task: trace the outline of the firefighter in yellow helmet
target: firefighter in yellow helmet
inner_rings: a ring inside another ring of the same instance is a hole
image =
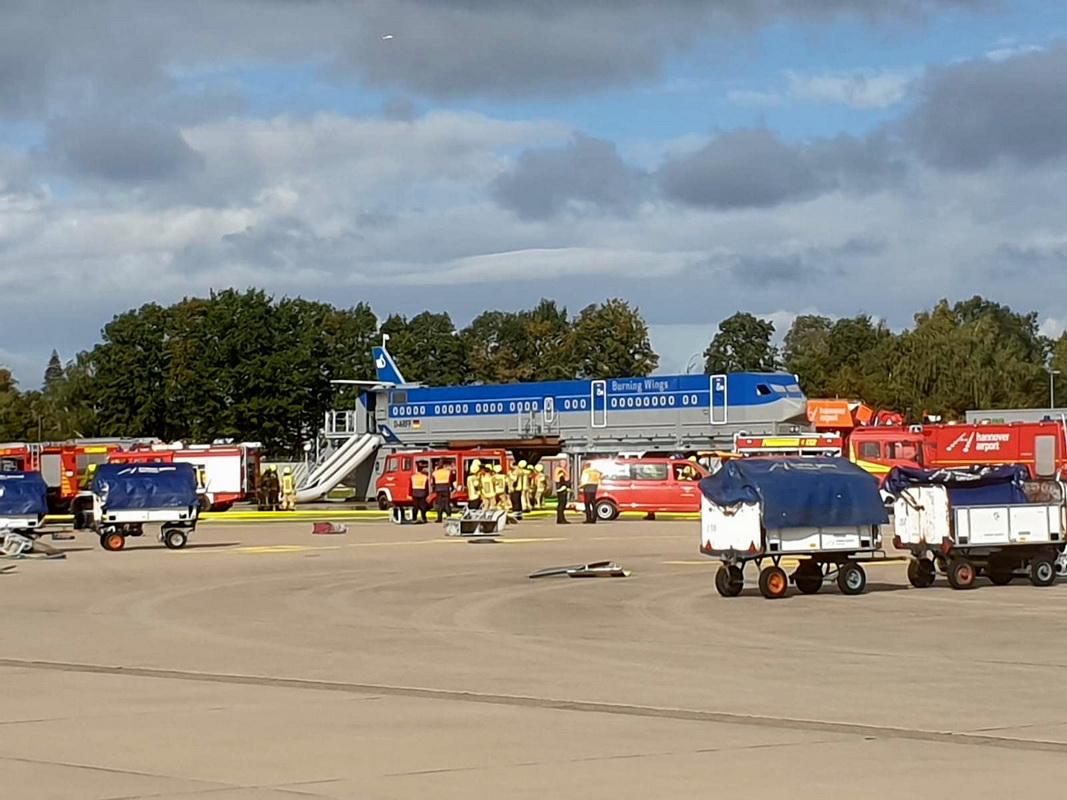
[[[494,509],[498,507],[496,500],[495,485],[495,481],[493,471],[493,465],[485,464],[481,470],[480,479],[480,489],[481,505],[483,509]]]
[[[539,463],[533,467],[534,472],[532,480],[532,495],[533,497],[532,506],[536,509],[540,510],[544,508],[544,500],[548,485],[548,479],[543,464]]]
[[[467,505],[469,509],[476,510],[482,507],[481,495],[482,477],[480,474],[481,466],[479,460],[475,460],[470,464],[466,481],[466,485],[468,497]]]
[[[502,466],[498,463],[493,465],[493,489],[495,500],[495,507],[505,510],[507,512],[511,510],[511,506],[508,491],[508,478],[503,472]]]
[[[284,467],[280,483],[281,495],[281,504],[280,509],[283,511],[295,511],[296,487],[296,480],[293,474],[291,467]]]

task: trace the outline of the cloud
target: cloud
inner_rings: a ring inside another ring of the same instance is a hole
[[[493,195],[499,204],[514,211],[524,220],[544,220],[558,215],[566,210],[625,213],[633,208],[638,176],[623,163],[613,143],[578,134],[562,149],[531,149],[523,152],[512,169],[498,176],[493,186]]]
[[[185,140],[177,127],[147,120],[112,120],[94,117],[61,120],[50,125],[46,146],[47,155],[58,167],[76,175],[124,183],[135,183],[173,178],[186,171],[203,165],[203,159]]]
[[[806,74],[787,69],[783,74],[785,84],[782,88],[768,91],[740,90],[729,91],[727,99],[735,105],[759,108],[771,108],[810,104],[824,104],[841,105],[856,109],[884,109],[902,102],[907,97],[916,77],[915,71],[869,70],[814,74]]]
[[[984,169],[1001,160],[1007,160],[1026,167],[1034,167],[1067,155],[1067,96],[1061,76],[1067,71],[1067,44],[1061,43],[1046,50],[1019,55],[1000,62],[979,59],[930,70],[922,83],[920,101],[907,123],[911,139],[919,154],[929,163],[943,169],[969,171]]]

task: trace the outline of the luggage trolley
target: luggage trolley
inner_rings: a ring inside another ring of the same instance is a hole
[[[715,577],[716,590],[724,597],[739,596],[744,586],[744,566],[754,561],[760,569],[758,587],[764,598],[773,599],[786,595],[790,579],[804,595],[818,593],[825,581],[834,577],[842,593],[849,595],[861,594],[866,587],[866,574],[860,562],[882,557],[880,526],[889,522],[876,477],[842,458],[754,458],[729,461],[718,472],[702,481],[701,552],[723,562]],[[799,559],[799,566],[789,576],[780,565],[785,558]]]
[[[6,554],[19,552],[31,545],[36,532],[43,524],[47,509],[47,485],[39,472],[0,472],[0,551]]]
[[[99,535],[101,546],[108,551],[123,550],[127,537],[144,535],[144,524],[161,524],[159,539],[170,549],[180,549],[186,545],[189,535],[195,528],[200,508],[194,465],[183,463],[159,464],[121,464],[103,464],[98,467],[92,483],[93,507],[93,529]]]
[[[956,467],[930,471],[908,468],[893,468],[884,485],[896,498],[894,506],[894,545],[910,552],[913,557],[908,566],[908,579],[915,588],[926,588],[934,583],[939,570],[954,589],[971,589],[983,572],[995,586],[1008,584],[1020,570],[1026,572],[1033,586],[1052,586],[1062,569],[1067,526],[1064,484],[1055,480],[1031,481],[1025,465]]]

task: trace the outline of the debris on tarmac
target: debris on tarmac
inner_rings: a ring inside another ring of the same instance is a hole
[[[572,578],[613,577],[629,577],[633,572],[624,569],[616,563],[608,561],[602,561],[586,564],[548,568],[540,570],[529,575],[530,579],[565,575]]]
[[[66,554],[39,540],[13,533],[8,533],[0,542],[0,558],[11,560],[33,559],[40,560],[61,560],[66,558]]]
[[[324,535],[335,534],[346,534],[348,530],[347,526],[341,523],[321,522],[314,522],[313,527],[312,534],[320,534]]]

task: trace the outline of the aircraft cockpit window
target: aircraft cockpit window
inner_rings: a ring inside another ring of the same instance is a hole
[[[756,384],[756,392],[758,396],[767,396],[771,394],[772,390],[770,386],[766,384]]]

